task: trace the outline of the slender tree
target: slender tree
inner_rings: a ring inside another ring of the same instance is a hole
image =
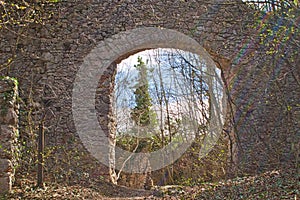
[[[149,93],[149,83],[147,78],[148,74],[146,65],[143,61],[141,57],[138,57],[138,64],[134,66],[138,71],[138,80],[134,94],[135,96],[135,100],[136,106],[132,109],[131,116],[137,125],[141,126],[145,126],[150,125],[151,121],[151,116],[153,115],[153,111],[151,109],[152,104],[151,102],[152,100]]]

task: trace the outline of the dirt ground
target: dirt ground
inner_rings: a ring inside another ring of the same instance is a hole
[[[241,199],[283,199],[300,200],[300,175],[297,170],[290,169],[283,171],[271,171],[255,176],[242,177],[229,180],[212,183],[201,183],[191,186],[181,186],[177,185],[169,186],[155,187],[151,190],[136,190],[114,185],[103,181],[91,181],[68,185],[60,183],[50,183],[46,182],[44,188],[37,188],[35,181],[24,179],[17,182],[13,189],[12,193],[0,197],[0,200],[42,199],[45,200],[56,199],[77,200],[86,199],[91,200],[106,199],[113,200],[130,199],[134,200],[141,199],[150,199],[154,200],[159,199],[213,199],[226,199],[230,200]]]

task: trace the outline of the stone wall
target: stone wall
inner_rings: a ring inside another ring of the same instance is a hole
[[[18,153],[18,113],[19,111],[17,99],[18,97],[18,86],[16,80],[5,77],[0,78],[0,104],[1,108],[0,113],[0,193],[8,192],[11,190],[13,181],[14,181],[15,169],[17,165]]]
[[[213,52],[217,52],[217,58],[230,57],[240,45],[240,41],[247,37],[241,28],[244,24],[243,19],[246,15],[238,14],[246,11],[248,7],[242,4],[238,5],[226,3],[216,3],[219,1],[161,1],[157,0],[137,1],[107,1],[103,3],[96,0],[86,0],[84,1],[64,1],[45,6],[45,20],[42,24],[36,23],[29,24],[26,28],[13,26],[2,30],[0,35],[1,47],[1,66],[4,66],[9,58],[14,58],[14,62],[2,70],[1,74],[17,77],[20,83],[20,96],[22,100],[21,108],[24,112],[21,117],[21,135],[27,142],[25,148],[35,148],[36,144],[34,140],[37,129],[43,115],[45,115],[45,125],[46,151],[51,152],[46,160],[45,167],[50,172],[45,174],[56,179],[78,179],[87,173],[92,177],[108,177],[109,169],[99,164],[86,150],[80,141],[75,129],[72,113],[72,93],[73,83],[78,69],[86,55],[101,41],[123,31],[144,27],[161,27],[175,30],[188,35]],[[110,121],[106,119],[106,112],[110,110],[109,100],[107,107],[98,111],[104,113],[99,121],[106,123]],[[25,163],[30,170],[34,170],[35,163]],[[227,22],[222,23],[223,15],[226,14]],[[106,100],[111,98],[102,94],[102,99]],[[23,161],[35,160],[24,157]],[[34,151],[31,152],[30,158],[35,156]],[[28,116],[25,111],[32,111]],[[110,125],[102,124],[105,128]],[[112,83],[105,81],[106,85]]]
[[[16,76],[20,83],[20,95],[22,99],[21,133],[23,138],[31,138],[31,144],[25,148],[31,148],[35,145],[33,139],[42,116],[45,115],[46,146],[50,156],[45,160],[46,174],[56,179],[69,180],[82,178],[84,173],[97,178],[101,176],[109,180],[110,170],[98,163],[96,159],[90,156],[80,141],[75,128],[72,113],[72,90],[77,71],[85,56],[100,42],[113,36],[123,31],[144,27],[161,27],[179,31],[193,38],[208,51],[218,66],[224,70],[225,79],[229,87],[229,92],[233,103],[232,124],[228,126],[228,131],[232,133],[232,138],[236,147],[234,153],[238,158],[235,164],[239,163],[248,167],[247,161],[254,162],[259,156],[261,165],[255,164],[258,168],[271,160],[264,155],[271,155],[276,145],[271,149],[267,146],[261,146],[261,150],[253,154],[258,137],[257,133],[264,135],[266,127],[274,139],[280,137],[279,143],[286,139],[284,121],[273,124],[273,112],[286,119],[297,116],[285,113],[282,106],[278,106],[277,99],[271,96],[270,90],[264,93],[272,81],[270,73],[268,81],[260,71],[264,70],[268,72],[269,68],[258,68],[264,60],[253,59],[263,57],[264,51],[256,51],[257,45],[256,37],[257,31],[246,25],[253,23],[253,13],[241,0],[231,1],[210,0],[172,1],[151,0],[139,1],[134,0],[118,1],[81,0],[83,1],[63,1],[44,6],[44,23],[32,23],[25,27],[12,26],[0,31],[0,65],[5,67],[8,59],[13,58],[8,67],[1,69],[1,75]],[[106,84],[106,88],[101,95],[101,101],[107,102],[98,106],[99,120],[103,127],[109,128],[114,122],[107,117],[111,109],[111,92],[114,68],[107,73],[108,77],[99,77],[99,85]],[[293,101],[292,105],[296,111],[298,95],[290,86],[300,88],[295,79],[285,77],[281,80],[285,90],[283,101]],[[295,124],[289,135],[295,135],[299,124]],[[272,99],[272,103],[267,105],[265,99]],[[283,76],[285,72],[283,67],[279,73]],[[260,130],[253,130],[254,126],[259,126]],[[276,95],[283,96],[278,91]],[[267,143],[272,141],[265,138]],[[29,118],[28,111],[32,111]],[[289,141],[297,138],[291,137]],[[279,166],[272,163],[273,167]],[[236,145],[240,141],[240,146]]]
[[[230,118],[232,121],[232,127],[226,127],[233,133],[232,137],[235,141],[235,157],[233,169],[237,173],[248,173],[250,174],[263,172],[269,169],[299,167],[299,153],[300,131],[299,119],[300,101],[300,87],[299,83],[300,77],[300,69],[296,64],[300,62],[299,57],[295,57],[294,63],[287,64],[282,58],[277,58],[272,55],[267,55],[264,49],[259,49],[255,51],[252,59],[248,59],[248,62],[235,64],[231,68],[238,67],[239,70],[234,77],[230,84],[230,92],[232,108],[233,112]],[[286,49],[291,48],[292,44],[285,44],[280,51],[287,51]]]

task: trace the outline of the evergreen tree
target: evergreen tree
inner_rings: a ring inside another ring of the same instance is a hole
[[[136,89],[134,93],[135,97],[136,106],[132,109],[131,116],[137,125],[142,126],[146,126],[150,124],[152,119],[151,119],[153,115],[153,111],[151,109],[152,104],[151,102],[152,100],[149,93],[149,84],[147,76],[148,76],[147,67],[145,63],[143,61],[141,57],[138,57],[138,64],[133,66],[138,70],[138,81],[136,87]]]

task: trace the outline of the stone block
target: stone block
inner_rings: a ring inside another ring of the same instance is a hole
[[[0,142],[7,140],[12,140],[10,139],[14,138],[15,133],[16,131],[14,127],[12,126],[5,125],[1,125],[0,128]]]
[[[12,188],[12,178],[9,174],[8,176],[0,177],[0,194],[3,194],[11,192]]]
[[[2,121],[3,123],[11,125],[17,125],[18,121],[18,116],[16,112],[13,108],[7,108],[4,113],[1,113],[2,117],[1,115]]]
[[[10,160],[6,159],[0,159],[0,174],[5,173],[13,172],[12,171],[12,164]]]
[[[5,81],[1,81],[0,86],[0,93],[4,93],[12,91],[12,87],[6,82]]]

